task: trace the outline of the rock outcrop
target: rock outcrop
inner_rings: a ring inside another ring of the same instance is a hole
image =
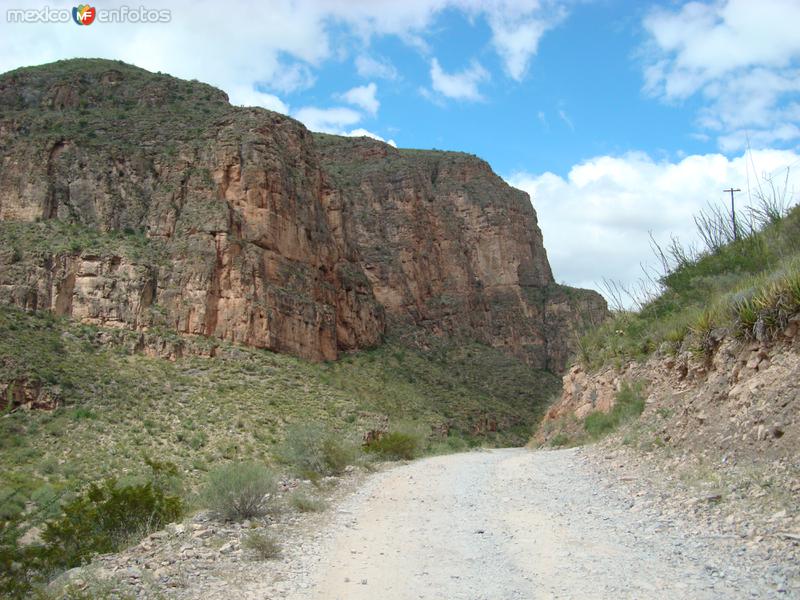
[[[628,363],[618,368],[607,367],[596,372],[588,372],[577,363],[564,374],[562,396],[548,411],[537,433],[536,441],[544,443],[562,431],[581,426],[583,419],[593,411],[610,412],[624,382],[640,381],[645,384],[646,402],[645,421],[655,422],[654,431],[659,444],[696,451],[712,448],[729,456],[752,453],[754,448],[760,456],[794,458],[796,445],[800,437],[800,422],[797,415],[800,396],[800,317],[794,316],[784,331],[773,340],[746,342],[721,333],[704,352],[682,348],[665,348],[645,361]]]
[[[72,60],[11,72],[0,77],[0,214],[4,247],[0,253],[0,301],[31,309],[44,309],[90,323],[147,331],[160,328],[187,334],[213,337],[316,359],[334,359],[339,352],[372,346],[388,331],[413,336],[416,331],[475,339],[508,352],[537,367],[559,371],[564,366],[575,330],[605,315],[605,305],[599,295],[554,284],[533,208],[525,194],[508,186],[480,159],[461,153],[398,150],[377,141],[313,134],[291,118],[260,109],[231,107],[220,90],[105,60]]]

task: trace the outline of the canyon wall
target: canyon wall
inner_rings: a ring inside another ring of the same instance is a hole
[[[0,76],[0,301],[29,309],[48,310],[89,323],[147,331],[158,329],[222,339],[314,359],[335,359],[340,352],[373,346],[387,333],[411,338],[432,335],[479,340],[538,367],[558,371],[565,366],[576,330],[606,314],[600,295],[555,285],[533,209],[527,195],[508,186],[475,156],[449,152],[400,150],[374,140],[313,134],[295,120],[263,109],[232,107],[220,90],[110,61],[78,59],[14,71]]]

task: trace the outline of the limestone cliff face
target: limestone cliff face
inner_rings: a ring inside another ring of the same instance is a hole
[[[265,110],[230,107],[224,94],[208,86],[151,73],[112,61],[76,60],[11,72],[0,77],[0,222],[4,247],[0,252],[0,301],[32,309],[46,309],[87,322],[143,330],[161,327],[182,333],[214,337],[317,359],[334,359],[340,351],[376,345],[388,326],[449,335],[461,334],[500,347],[538,367],[563,368],[570,334],[585,318],[596,318],[606,310],[599,296],[554,285],[533,209],[525,194],[507,186],[480,159],[459,153],[400,151],[371,140],[314,135],[292,119]]]

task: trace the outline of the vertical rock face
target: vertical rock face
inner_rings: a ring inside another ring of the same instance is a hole
[[[485,162],[465,153],[399,150],[367,138],[354,139],[317,134],[317,144],[324,168],[346,201],[348,235],[359,249],[362,265],[378,301],[385,307],[390,324],[420,326],[435,333],[474,339],[503,349],[537,367],[561,370],[569,357],[573,334],[590,320],[603,318],[606,305],[596,293],[555,285],[535,214],[527,194],[505,184]]]
[[[33,309],[47,309],[88,322],[139,329],[164,328],[186,334],[211,336],[315,359],[334,359],[340,351],[378,344],[387,324],[401,332],[423,329],[439,335],[464,335],[504,349],[535,366],[559,370],[566,359],[569,331],[606,309],[599,296],[554,285],[533,209],[525,194],[507,186],[481,160],[459,153],[399,151],[373,140],[313,135],[294,120],[265,110],[232,108],[223,93],[208,86],[151,73],[112,61],[74,60],[11,72],[0,77],[0,223],[4,248],[0,251],[0,300]]]

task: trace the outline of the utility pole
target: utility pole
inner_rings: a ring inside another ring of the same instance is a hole
[[[722,191],[728,193],[729,192],[731,196],[731,216],[733,228],[734,240],[738,240],[738,229],[736,220],[734,198],[734,193],[742,190],[738,188],[731,188]]]

